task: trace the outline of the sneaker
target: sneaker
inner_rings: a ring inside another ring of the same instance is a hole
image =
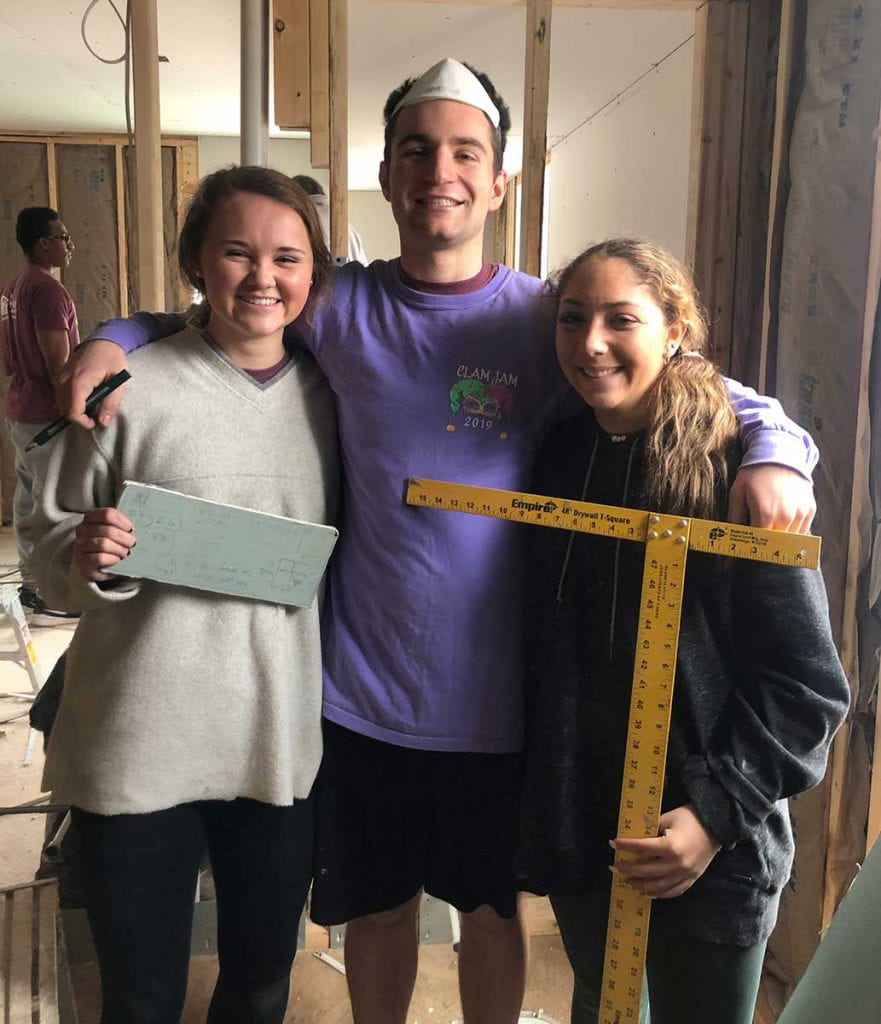
[[[53,620],[76,619],[80,618],[80,613],[55,610],[48,607],[36,591],[30,588],[21,587],[19,593],[19,600],[27,616],[34,620],[45,618]]]

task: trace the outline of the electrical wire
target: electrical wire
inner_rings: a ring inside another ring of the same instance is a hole
[[[117,185],[122,188],[126,224],[132,224],[133,189],[132,174],[132,162],[134,150],[134,141],[132,125],[131,108],[132,77],[131,70],[131,47],[132,29],[131,0],[126,0],[126,17],[125,26],[126,38],[124,94],[126,127],[129,147],[123,152],[123,162],[122,167],[123,181]],[[131,269],[131,262],[129,262],[125,281],[121,283],[131,297],[130,279]]]
[[[90,0],[84,12],[81,22],[81,36],[86,49],[97,59],[103,63],[112,65],[124,63],[124,107],[128,147],[126,151],[123,166],[123,181],[117,184],[123,190],[127,221],[130,223],[131,210],[130,206],[131,178],[130,161],[134,144],[132,123],[131,98],[131,9],[130,0],[126,2],[124,19],[113,0],[107,0],[123,27],[125,43],[123,54],[119,58],[107,59],[98,54],[89,43],[86,32],[87,21],[93,10],[100,0]]]
[[[91,55],[101,62],[110,65],[124,63],[124,97],[126,128],[130,148],[133,144],[133,136],[130,98],[131,94],[131,19],[130,0],[126,1],[125,18],[121,13],[114,0],[106,0],[110,5],[123,28],[125,41],[124,53],[119,57],[111,59],[105,58],[98,54],[90,44],[88,40],[86,28],[88,20],[93,10],[101,0],[90,0],[83,14],[80,27],[82,40],[84,45]]]
[[[692,33],[656,62],[652,63],[648,69],[642,73],[603,104],[595,111],[563,135],[555,140],[549,148],[552,151],[576,132],[591,122],[649,75],[656,71],[670,58],[695,37]]]
[[[86,33],[86,25],[89,17],[92,11],[101,0],[91,0],[84,13],[81,22],[81,36],[84,44],[87,49],[95,58],[103,63],[113,65],[122,63],[126,60],[128,52],[128,37],[126,21],[122,16],[119,10],[113,0],[105,0],[113,9],[126,34],[126,45],[124,53],[119,58],[109,59],[103,57],[92,48],[88,41]]]
[[[133,136],[130,101],[131,95],[131,2],[127,0],[126,5],[126,16],[124,24],[125,34],[125,83],[124,87],[126,124],[129,146],[133,147]]]

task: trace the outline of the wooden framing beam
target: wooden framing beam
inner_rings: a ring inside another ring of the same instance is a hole
[[[135,207],[138,219],[138,293],[140,305],[146,309],[165,309],[163,220],[162,213],[162,180],[159,99],[158,33],[156,0],[133,0],[131,7],[131,39],[135,124],[135,148],[137,187]]]
[[[276,125],[286,130],[307,129],[310,124],[310,0],[272,0],[274,100],[274,117]]]
[[[789,139],[791,135],[794,112],[792,81],[794,72],[794,57],[796,41],[799,37],[797,0],[782,0],[779,23],[777,70],[774,106],[775,113],[769,191],[768,230],[766,245],[765,274],[766,287],[763,297],[760,351],[758,357],[756,388],[763,393],[773,393],[776,380],[775,368],[779,289],[774,270],[781,262],[786,200],[789,180],[788,163]],[[801,15],[806,14],[801,4]]]
[[[628,9],[667,11],[696,10],[705,4],[708,0],[555,0],[555,6],[566,7]],[[426,3],[441,3],[449,5],[464,4],[490,6],[525,6],[529,0],[422,0]],[[386,2],[410,2],[410,0],[386,0]]]
[[[313,168],[330,168],[329,65],[329,49],[328,0],[309,0],[310,38],[309,72],[310,76],[310,132],[311,164]]]
[[[178,233],[183,222],[186,205],[193,194],[199,179],[198,160],[198,140],[183,140],[176,143],[175,181],[176,201],[176,213]],[[191,304],[192,296],[189,283],[180,276],[178,287],[177,303],[180,309],[185,309]]]
[[[739,205],[741,154],[749,6],[748,0],[710,0],[696,12],[692,121],[686,255],[711,322],[710,356],[725,372],[730,370],[733,323],[735,267]]]
[[[46,142],[47,154],[48,194],[48,203],[51,208],[57,209],[58,194],[57,179],[57,166],[55,148],[55,143],[52,139]],[[13,138],[0,137],[1,141],[18,141]]]
[[[333,258],[346,259],[348,251],[348,17],[348,0],[329,0],[329,102],[330,128],[329,151],[330,161],[330,250]]]
[[[128,262],[127,229],[126,202],[126,179],[124,161],[124,148],[121,144],[115,146],[116,200],[118,269],[120,316],[125,317],[129,314]]]
[[[860,577],[871,554],[871,540],[865,541],[865,529],[859,520],[865,515],[865,496],[870,492],[868,446],[861,442],[869,435],[871,424],[870,401],[870,370],[881,286],[881,133],[876,132],[876,152],[872,207],[869,225],[869,248],[862,342],[855,452],[853,475],[846,587],[842,619],[846,626],[842,639],[841,659],[849,672],[858,670],[858,600],[865,593],[860,585]],[[829,900],[841,894],[836,884],[833,842],[842,825],[843,793],[846,783],[848,745],[844,742],[847,732],[843,728],[836,740],[832,764],[830,820],[830,857],[827,861],[826,895]],[[870,785],[866,853],[881,832],[881,692],[876,688],[874,755]],[[824,907],[824,922],[832,916],[837,904]]]
[[[537,277],[541,271],[542,223],[547,142],[547,122],[549,89],[552,0],[527,0],[526,41],[522,191],[520,253],[520,270]]]
[[[40,141],[53,146],[57,144],[106,145],[128,145],[129,141],[126,133],[95,133],[59,132],[48,133],[36,131],[18,131],[14,132],[0,132],[0,142],[29,142]],[[197,146],[198,138],[194,136],[162,135],[161,145],[184,145]]]
[[[198,161],[198,145],[197,140],[185,140],[175,142],[177,161],[176,186],[178,217],[182,216],[184,208],[192,195],[199,178]],[[162,144],[168,144],[164,139]]]
[[[759,254],[768,252],[773,222],[771,216],[778,49],[781,27],[781,0],[749,0],[743,93],[743,115],[740,148],[733,282],[729,371],[738,380],[762,390],[767,369],[767,353],[761,342],[767,277],[766,265]]]
[[[54,141],[50,140],[46,142],[47,158],[47,168],[48,202],[49,207],[58,210],[57,160]],[[63,278],[63,271],[59,268],[52,268],[51,274],[61,280]],[[3,141],[13,141],[4,139]]]
[[[516,267],[517,256],[516,247],[517,223],[517,189],[520,179],[520,175],[515,175],[508,179],[508,188],[504,208],[505,235],[504,246],[504,263],[512,268]]]

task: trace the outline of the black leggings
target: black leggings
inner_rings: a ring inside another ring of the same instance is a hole
[[[103,816],[73,808],[73,828],[79,852],[87,910],[99,962],[102,986],[102,1024],[178,1024],[186,992],[194,898],[200,861],[206,848],[210,857],[217,895],[219,975],[207,1018],[209,1024],[281,1024],[288,1002],[289,976],[296,949],[299,921],[311,876],[313,836],[312,798],[289,807],[277,807],[246,799],[190,803],[154,813]]]
[[[639,1024],[751,1024],[759,986],[766,940],[749,947],[717,944],[691,937],[678,928],[676,922],[659,918],[651,922],[646,964],[646,978]],[[606,889],[589,891],[575,896],[550,896],[562,937],[575,977],[571,1024],[598,1024],[601,994],[609,895]]]

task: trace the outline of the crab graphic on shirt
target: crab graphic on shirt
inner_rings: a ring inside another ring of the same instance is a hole
[[[459,379],[449,390],[450,415],[446,430],[452,433],[458,428],[496,433],[501,440],[507,440],[515,406],[515,389],[504,383],[488,383],[476,378]]]

